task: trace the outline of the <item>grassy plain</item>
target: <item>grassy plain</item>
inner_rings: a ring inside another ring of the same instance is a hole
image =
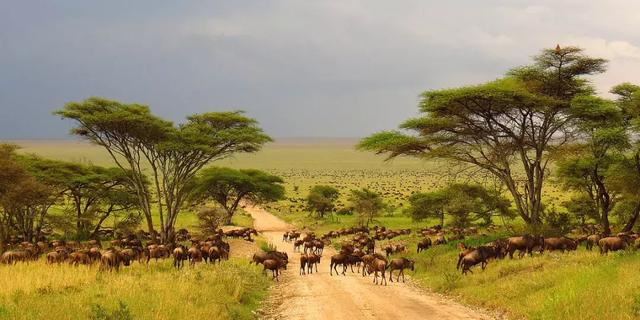
[[[551,319],[634,319],[640,317],[640,278],[636,275],[640,267],[640,254],[633,252],[622,252],[602,257],[596,251],[589,252],[582,248],[576,252],[565,254],[553,253],[518,259],[491,262],[486,270],[475,269],[473,274],[462,277],[455,268],[457,254],[456,243],[435,247],[419,254],[415,253],[416,238],[412,235],[392,240],[407,243],[409,247],[407,256],[417,259],[416,270],[412,275],[419,283],[436,291],[450,295],[468,303],[502,311],[512,318]],[[282,140],[267,146],[259,154],[243,155],[214,164],[242,168],[259,168],[285,177],[288,199],[268,207],[284,219],[299,226],[323,232],[357,224],[355,216],[335,216],[321,220],[308,216],[302,201],[311,186],[318,184],[328,184],[340,188],[344,196],[338,202],[346,204],[344,195],[351,189],[366,187],[382,193],[394,208],[377,219],[374,223],[392,228],[413,228],[434,224],[433,221],[415,223],[401,213],[407,195],[413,192],[431,190],[451,180],[451,168],[445,163],[427,163],[412,159],[399,159],[385,163],[382,157],[353,150],[354,140]],[[110,160],[100,148],[77,142],[52,142],[22,141],[23,151],[57,159],[88,162],[109,166]],[[554,202],[568,195],[551,185],[544,191]],[[184,213],[179,220],[179,225],[191,225],[196,221],[191,213]],[[499,235],[490,235],[486,237],[464,240],[469,245],[487,242]],[[250,224],[250,218],[239,216],[238,224]]]

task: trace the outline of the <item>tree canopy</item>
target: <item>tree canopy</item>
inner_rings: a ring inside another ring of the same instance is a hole
[[[76,125],[71,132],[106,149],[118,167],[128,172],[129,181],[134,188],[151,233],[155,232],[152,216],[152,208],[154,200],[159,213],[161,241],[166,242],[172,241],[175,235],[175,224],[177,217],[189,194],[192,180],[201,169],[211,162],[234,154],[256,152],[266,143],[272,140],[257,126],[256,120],[244,116],[242,112],[212,112],[188,116],[186,122],[177,126],[152,114],[148,106],[139,104],[125,104],[117,101],[94,97],[80,102],[70,102],[54,113],[64,118],[73,120]],[[152,191],[145,186],[145,173],[148,169],[151,174]]]
[[[317,185],[312,187],[306,199],[308,209],[312,212],[318,213],[318,216],[322,218],[328,212],[332,212],[335,208],[335,201],[339,198],[340,194],[339,190],[333,187],[325,185]]]
[[[571,102],[577,95],[593,95],[593,90],[584,76],[604,72],[606,60],[585,56],[580,48],[572,47],[558,48],[546,49],[534,59],[533,64],[511,70],[504,78],[481,85],[423,92],[420,104],[421,117],[408,120],[399,126],[401,130],[380,132],[362,140],[359,145],[359,149],[385,154],[390,158],[405,155],[427,159],[434,158],[445,159],[476,168],[488,173],[503,183],[511,195],[520,216],[526,223],[540,224],[543,210],[542,189],[547,175],[551,151],[574,137],[575,125]]]
[[[285,193],[283,185],[284,181],[279,177],[259,170],[251,169],[237,169],[218,167],[211,167],[203,170],[196,181],[193,196],[196,201],[204,201],[213,200],[225,210],[226,214],[224,222],[229,223],[233,215],[236,211],[240,203],[245,200],[255,204],[261,204],[276,201],[282,199]]]

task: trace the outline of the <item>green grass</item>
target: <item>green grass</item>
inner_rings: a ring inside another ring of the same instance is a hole
[[[108,314],[116,313],[121,302],[134,319],[253,319],[252,312],[266,293],[271,281],[262,275],[260,268],[248,265],[247,260],[232,259],[221,264],[211,265],[200,264],[193,268],[186,266],[181,270],[175,270],[169,260],[156,263],[151,262],[149,267],[135,263],[130,267],[123,268],[120,272],[99,272],[97,266],[91,268],[84,266],[74,267],[67,265],[46,265],[43,260],[30,263],[20,263],[14,266],[0,266],[0,319],[86,319],[100,314],[102,309]]]

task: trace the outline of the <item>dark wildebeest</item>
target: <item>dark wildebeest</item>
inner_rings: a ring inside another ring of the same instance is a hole
[[[513,259],[513,254],[516,250],[519,251],[519,256],[522,258],[527,252],[531,257],[533,254],[533,250],[538,247],[542,253],[544,249],[544,238],[541,236],[526,235],[522,236],[516,237],[511,237],[507,239],[507,252],[509,253],[509,257]]]
[[[417,245],[417,253],[419,253],[424,250],[428,249],[432,244],[432,242],[430,238],[425,238],[418,242]]]
[[[284,269],[286,270],[287,261],[283,259],[275,258],[277,259],[269,259],[265,260],[262,262],[263,266],[263,271],[266,275],[266,270],[271,270],[273,275],[273,278],[277,281],[279,281],[279,269]]]
[[[495,258],[499,255],[497,247],[493,246],[488,246],[484,245],[486,246],[481,246],[469,253],[464,256],[460,262],[460,266],[463,274],[467,274],[467,272],[471,271],[470,268],[476,264],[480,263],[483,271],[486,267],[488,259]]]
[[[330,274],[332,277],[332,272],[335,270],[338,276],[339,273],[337,269],[338,264],[339,265],[343,265],[343,269],[342,274],[346,276],[347,264],[347,260],[349,256],[348,254],[340,253],[333,255],[330,260]]]
[[[307,254],[303,253],[300,257],[300,270],[299,274],[301,275],[305,275],[306,274],[305,269],[306,271],[308,261],[308,257]]]
[[[301,248],[304,243],[304,241],[302,240],[295,240],[294,243],[294,253],[297,250],[299,253],[301,250]]]
[[[366,266],[369,274],[373,273],[374,275],[374,283],[378,285],[378,272],[380,272],[382,277],[381,285],[383,280],[385,285],[387,285],[387,283],[385,273],[387,265],[387,261],[381,259],[375,258],[371,263]]]
[[[189,258],[190,264],[190,266],[194,266],[196,263],[204,261],[203,260],[203,255],[201,250],[195,246],[193,246],[188,249],[187,253]]]
[[[51,264],[55,263],[59,264],[63,262],[66,258],[66,252],[63,251],[59,252],[53,251],[55,252],[49,252],[46,257],[47,259],[47,263]]]
[[[594,235],[589,235],[586,239],[585,244],[586,242],[586,249],[590,251],[594,248],[592,247],[598,245],[599,240],[603,238],[601,236],[597,234],[592,234]]]
[[[398,282],[401,274],[404,282],[405,282],[404,269],[410,269],[414,272],[414,267],[415,261],[407,259],[408,258],[398,258],[400,259],[395,259],[391,260],[387,266],[387,269],[389,269],[389,278],[391,282],[393,282],[392,277],[392,272],[395,270],[400,270],[397,277]]]
[[[553,237],[549,238],[544,238],[544,249],[550,251],[560,250],[562,252],[576,250],[577,248],[577,242],[571,239],[564,237]]]
[[[69,264],[72,265],[77,266],[80,264],[88,265],[91,264],[91,260],[88,254],[84,252],[78,251],[74,252],[69,255]]]
[[[121,261],[122,261],[120,253],[115,250],[111,249],[106,251],[101,255],[100,262],[100,270],[103,271],[107,270],[111,271],[114,269],[118,272]]]
[[[616,251],[625,249],[629,243],[629,238],[625,237],[620,237],[616,236],[614,237],[607,237],[603,238],[598,241],[598,245],[600,249],[600,254],[606,254],[610,251]]]
[[[277,259],[284,260],[288,262],[288,256],[286,252],[273,251],[265,252],[261,251],[254,254],[250,263],[261,264],[264,260],[271,259]]]
[[[307,260],[308,272],[309,274],[313,273],[313,267],[315,264],[315,269],[317,273],[318,271],[318,264],[320,263],[321,255],[315,254],[316,253],[311,253],[307,255]]]
[[[188,259],[187,251],[185,247],[183,246],[177,246],[173,251],[173,255],[174,259],[173,263],[174,267],[178,269],[184,266],[184,261]]]

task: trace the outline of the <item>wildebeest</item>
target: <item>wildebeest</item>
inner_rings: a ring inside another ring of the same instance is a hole
[[[338,275],[339,273],[336,266],[341,265],[342,264],[343,268],[342,274],[346,276],[347,262],[348,254],[340,253],[333,255],[330,259],[330,275],[332,276],[333,271],[335,270]]]
[[[507,251],[510,258],[513,258],[513,254],[516,250],[519,251],[519,256],[522,257],[527,253],[531,256],[533,255],[533,251],[536,247],[540,248],[540,252],[542,253],[544,249],[544,238],[541,236],[525,235],[523,236],[515,237],[511,237],[507,239]]]
[[[431,239],[427,237],[423,239],[417,243],[417,253],[419,253],[424,250],[428,249],[432,244],[432,243]]]
[[[109,249],[102,254],[100,260],[100,270],[103,271],[107,270],[111,272],[114,268],[118,272],[122,259],[119,252],[114,249]]]
[[[400,274],[401,276],[402,274],[403,282],[405,282],[404,269],[410,269],[414,272],[414,267],[415,261],[403,257],[403,258],[394,259],[389,262],[387,266],[389,270],[389,278],[391,282],[393,282],[392,277],[392,272],[395,270],[400,270],[397,277],[397,281],[399,281]]]
[[[602,238],[601,236],[597,234],[592,234],[594,235],[589,235],[586,239],[585,244],[586,242],[586,249],[591,251],[593,247],[594,246],[598,245],[599,240]]]
[[[544,249],[550,251],[560,250],[562,252],[569,251],[577,249],[577,242],[571,239],[564,237],[552,237],[544,239]]]
[[[279,269],[284,269],[286,270],[287,261],[283,259],[275,258],[277,259],[269,259],[265,260],[262,262],[263,266],[263,271],[266,275],[266,270],[271,270],[273,275],[273,278],[277,281],[279,281]]]
[[[185,247],[183,246],[177,246],[173,251],[173,255],[174,259],[173,263],[174,267],[179,269],[179,268],[183,267],[184,263],[184,261],[188,259],[187,251]]]
[[[315,264],[315,269],[317,273],[318,271],[318,264],[320,263],[321,255],[315,254],[316,253],[311,253],[307,255],[307,260],[308,272],[309,274],[313,273],[313,268]]]
[[[607,237],[603,238],[598,241],[598,245],[600,249],[600,254],[606,254],[610,251],[616,251],[625,249],[629,243],[629,238],[625,237],[613,236],[615,237]]]
[[[89,256],[86,252],[77,251],[72,253],[69,256],[69,264],[72,265],[77,266],[80,264],[88,265],[91,264],[91,260]]]
[[[369,274],[373,273],[374,275],[374,283],[378,285],[378,272],[382,273],[381,274],[382,279],[380,283],[381,285],[383,280],[385,285],[387,285],[387,283],[385,273],[387,266],[387,261],[380,259],[376,258],[372,261],[366,266]]]
[[[273,251],[265,252],[261,251],[254,254],[250,263],[260,264],[264,261],[268,259],[277,259],[284,260],[288,262],[288,256],[286,252]]]
[[[487,259],[498,257],[498,249],[494,246],[488,246],[484,245],[486,246],[481,246],[469,253],[464,256],[461,260],[459,265],[462,269],[462,273],[465,274],[470,271],[473,272],[469,269],[473,266],[480,263],[483,270],[484,270],[487,264]]]

